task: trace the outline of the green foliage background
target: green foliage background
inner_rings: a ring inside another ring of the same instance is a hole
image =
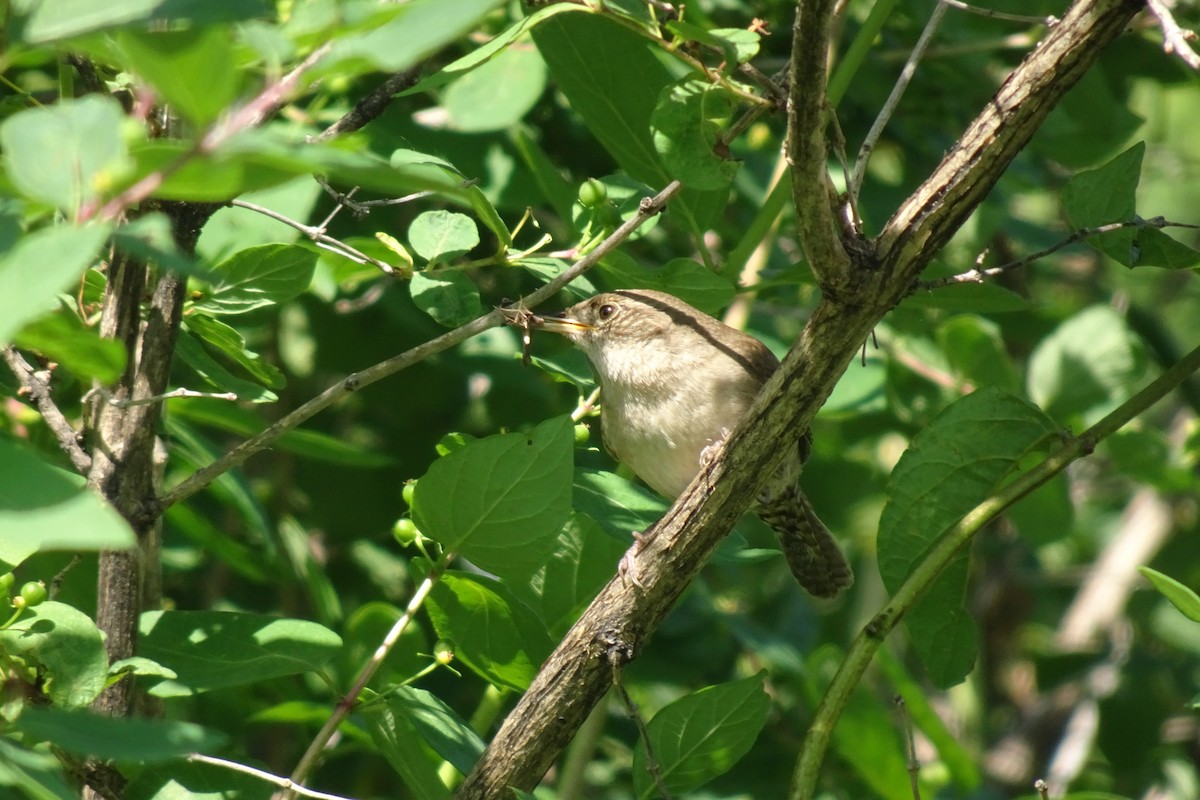
[[[90,410],[132,365],[125,347],[97,333],[108,280],[122,253],[190,281],[169,386],[238,398],[172,397],[155,432],[169,445],[161,483],[170,487],[330,386],[543,285],[675,177],[685,188],[666,210],[558,295],[559,306],[606,288],[656,287],[739,323],[783,355],[820,294],[796,239],[780,151],[787,119],[737,64],[774,76],[787,63],[794,6],[780,2],[699,2],[671,22],[660,4],[539,5],[469,0],[147,3],[136,0],[17,0],[5,5],[0,124],[0,340],[49,378],[53,399],[71,424],[90,430]],[[0,786],[29,798],[72,797],[83,757],[114,759],[133,798],[269,796],[271,784],[180,756],[195,751],[288,775],[431,569],[440,577],[307,783],[348,797],[448,797],[559,638],[615,570],[633,531],[648,528],[666,507],[603,454],[594,416],[588,438],[568,416],[593,389],[583,356],[535,333],[527,367],[518,330],[493,328],[347,397],[163,515],[162,605],[143,614],[138,658],[110,666],[96,624],[97,551],[132,545],[132,528],[79,477],[17,372],[0,369],[0,558],[22,583],[44,579],[53,597],[0,629]],[[1086,228],[1135,221],[990,279],[918,291],[885,317],[818,417],[804,488],[851,555],[858,582],[839,600],[820,604],[797,589],[763,525],[747,517],[624,676],[672,792],[705,798],[782,796],[809,722],[843,650],[946,527],[1051,447],[1057,431],[1094,424],[1196,345],[1200,306],[1195,232],[1153,222],[1200,223],[1200,107],[1196,75],[1166,53],[1148,16],[1116,42],[1068,95],[926,275],[930,281],[1023,258]],[[820,783],[826,797],[910,798],[910,727],[924,796],[977,798],[1027,795],[1038,776],[1082,794],[1184,798],[1200,794],[1200,740],[1194,708],[1200,679],[1198,478],[1200,385],[1195,377],[986,529],[882,650],[838,722]],[[950,10],[870,161],[857,210],[873,234],[938,161],[1062,6],[1037,1],[1008,9],[1036,19],[1017,22]],[[850,1],[840,19],[830,93],[851,156],[876,117],[934,4]],[[636,726],[613,696],[602,704],[537,797],[658,797]],[[106,682],[124,675],[150,695],[145,721],[106,720],[84,712]],[[385,110],[359,131],[317,139],[390,73],[406,77]],[[172,201],[219,204],[191,250],[171,228]],[[275,109],[261,95],[315,51],[319,55]],[[750,107],[762,111],[719,157],[717,140]],[[313,176],[357,202],[406,197],[403,203],[342,209]],[[576,192],[589,177],[603,181],[607,201],[584,209]],[[1082,762],[1067,770],[1054,754],[1064,740],[1083,746]],[[1083,711],[1096,711],[1090,736],[1066,730]],[[321,243],[263,210],[326,233]],[[1150,565],[1156,593],[1134,569]]]

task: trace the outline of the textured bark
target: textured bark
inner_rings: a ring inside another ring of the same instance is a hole
[[[505,797],[510,786],[530,791],[539,781],[613,682],[613,671],[634,657],[754,496],[760,476],[769,475],[784,454],[775,444],[807,426],[880,318],[913,289],[919,273],[983,199],[1058,100],[1093,63],[1142,7],[1134,0],[1080,1],[1011,75],[930,178],[899,209],[876,241],[851,248],[848,280],[836,282],[838,291],[820,302],[804,332],[706,474],[701,474],[656,525],[646,532],[650,541],[638,556],[640,589],[617,578],[604,589],[552,654],[457,794],[458,800]],[[844,247],[835,228],[820,222],[805,245],[806,253],[835,252]],[[813,131],[791,131],[789,141],[812,141]],[[820,115],[809,116],[804,124],[820,125]]]

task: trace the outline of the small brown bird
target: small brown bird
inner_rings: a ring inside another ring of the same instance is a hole
[[[758,339],[726,325],[667,293],[647,290],[625,290],[601,294],[570,307],[560,316],[541,319],[543,329],[564,335],[584,351],[597,374],[601,389],[602,438],[606,449],[656,491],[671,500],[678,496],[700,470],[706,449],[722,441],[778,366],[776,357]],[[816,597],[832,597],[854,582],[851,571],[837,543],[798,487],[798,477],[811,445],[811,432],[805,431],[786,444],[789,455],[763,487],[751,510],[777,533],[785,558],[799,583]]]

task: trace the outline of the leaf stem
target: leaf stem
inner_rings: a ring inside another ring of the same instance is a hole
[[[814,795],[819,771],[833,728],[875,653],[888,635],[962,548],[980,530],[1004,511],[1058,474],[1074,461],[1093,452],[1097,444],[1148,409],[1200,368],[1200,345],[1135,395],[1080,435],[1067,438],[1061,447],[1037,465],[980,503],[940,537],[892,597],[855,638],[817,709],[798,759],[788,797],[792,800],[807,800]]]

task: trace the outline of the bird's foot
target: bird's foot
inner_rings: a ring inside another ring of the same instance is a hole
[[[634,543],[623,555],[618,566],[618,573],[622,579],[640,589],[645,589],[638,576],[638,568],[636,562],[636,557],[645,547],[650,538],[638,531],[631,531]]]

